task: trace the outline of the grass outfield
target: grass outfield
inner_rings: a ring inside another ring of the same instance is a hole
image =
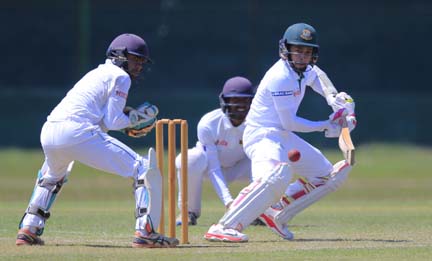
[[[44,247],[18,247],[14,245],[17,225],[27,205],[38,169],[44,157],[40,150],[29,151],[12,149],[0,151],[1,174],[0,179],[0,260],[42,259],[47,260],[119,260],[145,258],[156,260],[341,260],[430,260],[432,255],[432,177],[430,170],[432,159],[432,150],[409,146],[365,145],[358,148],[357,157],[358,163],[341,189],[306,210],[291,221],[290,226],[296,237],[295,241],[284,241],[264,227],[249,227],[245,232],[250,236],[250,242],[241,244],[211,243],[201,239],[209,226],[222,216],[224,209],[207,180],[205,184],[202,215],[197,226],[190,227],[189,234],[190,245],[181,245],[175,249],[134,249],[130,247],[133,234],[134,220],[134,202],[130,180],[93,170],[78,163],[54,206],[43,237],[46,243]],[[326,151],[326,155],[334,162],[340,159],[340,151]],[[238,192],[246,183],[238,182],[232,185],[232,190]]]

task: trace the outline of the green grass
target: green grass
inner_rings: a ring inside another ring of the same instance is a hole
[[[342,188],[309,208],[292,220],[289,225],[297,238],[293,241],[283,241],[264,227],[250,227],[244,231],[250,236],[250,242],[242,244],[210,243],[201,239],[209,226],[222,216],[224,208],[206,179],[204,186],[203,212],[198,225],[189,228],[190,244],[181,246],[176,249],[134,249],[130,247],[134,223],[134,203],[130,180],[97,171],[77,163],[74,170],[52,210],[52,214],[43,237],[47,245],[42,247],[15,247],[14,242],[18,224],[30,196],[37,171],[44,158],[40,150],[33,151],[13,149],[0,151],[0,163],[2,167],[0,179],[0,260],[42,259],[47,260],[117,260],[150,258],[157,260],[343,260],[430,260],[432,253],[432,176],[430,172],[432,149],[401,145],[374,144],[360,146],[357,151],[357,164]],[[340,159],[340,151],[325,151],[326,155],[334,162]],[[232,190],[237,192],[247,183],[238,181],[232,185]]]

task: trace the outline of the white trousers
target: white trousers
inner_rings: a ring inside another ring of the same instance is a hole
[[[208,172],[208,161],[205,150],[201,146],[197,145],[197,146],[188,150],[188,211],[193,212],[199,216],[201,212],[202,190],[203,178]],[[246,157],[230,167],[222,167],[222,171],[226,182],[230,183],[236,180],[245,180],[245,182],[251,182],[251,161]],[[179,171],[181,165],[180,154],[176,159],[176,166]],[[182,196],[179,188],[178,199],[178,206],[181,210],[181,200]],[[181,177],[178,170],[178,175],[179,187],[180,185]]]
[[[46,122],[42,128],[41,137],[41,143],[45,156],[45,160],[40,171],[43,179],[52,184],[62,180],[66,176],[69,163],[73,161],[78,161],[93,168],[125,177],[130,177],[136,179],[148,169],[148,160],[136,153],[127,146],[116,139],[101,131],[100,127],[69,121],[65,122]],[[22,226],[28,226],[42,228],[45,222],[40,216],[32,214],[26,214],[22,222]],[[29,204],[44,205],[50,205],[39,195],[33,195]]]
[[[65,128],[73,128],[77,123],[69,122],[65,123],[61,122],[52,123],[46,122],[41,133],[41,141],[45,156],[45,160],[42,173],[44,178],[56,181],[61,180],[65,174],[68,165],[71,161],[75,160],[93,168],[125,177],[137,177],[147,169],[147,159],[144,159],[126,145],[114,138],[103,132],[98,128],[81,130],[86,136],[76,141]]]
[[[253,182],[242,190],[239,195],[234,201],[229,211],[223,216],[219,222],[227,228],[233,228],[240,231],[249,225],[251,221],[282,197],[284,193],[290,192],[293,188],[289,183],[294,173],[305,177],[310,180],[319,179],[319,177],[327,176],[332,170],[332,165],[323,155],[320,151],[293,133],[267,128],[252,128],[247,125],[243,138],[245,154],[252,160],[252,174]],[[290,162],[288,158],[288,152],[292,149],[297,149],[301,155],[300,159],[296,162]]]
[[[323,154],[317,149],[292,132],[261,128],[252,128],[247,125],[243,137],[245,153],[252,160],[252,179],[256,180],[269,174],[273,167],[280,162],[287,162],[290,167],[291,173],[305,177],[312,182],[316,178],[326,176],[331,173],[333,166]],[[288,156],[288,152],[292,149],[297,149],[301,154],[300,159],[296,162],[289,161]]]

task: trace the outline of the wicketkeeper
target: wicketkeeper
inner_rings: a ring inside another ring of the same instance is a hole
[[[140,37],[133,34],[122,34],[115,38],[109,46],[105,63],[88,73],[79,81],[75,85],[55,108],[47,118],[40,135],[42,147],[45,155],[45,160],[39,172],[30,202],[20,223],[16,241],[16,245],[43,245],[44,243],[40,237],[50,216],[51,207],[72,169],[75,160],[91,167],[107,172],[133,179],[136,204],[135,214],[136,220],[133,247],[157,248],[162,247],[175,247],[180,242],[175,238],[169,238],[155,232],[159,224],[161,211],[161,177],[156,162],[154,149],[150,149],[147,157],[141,156],[124,144],[107,134],[107,130],[119,130],[133,137],[145,136],[154,127],[158,110],[156,106],[146,103],[136,109],[125,107],[131,82],[142,74],[144,66],[151,62],[147,43]]]
[[[332,165],[320,151],[295,134],[293,132],[324,132],[327,138],[339,137],[342,125],[346,120],[352,131],[355,125],[354,104],[351,97],[345,93],[337,91],[324,72],[316,65],[319,47],[316,32],[312,26],[302,23],[289,26],[279,44],[280,59],[268,70],[259,85],[246,120],[246,126],[243,138],[246,155],[251,159],[253,182],[241,191],[226,214],[219,220],[218,224],[211,226],[204,238],[211,241],[244,242],[249,238],[241,232],[259,215],[261,220],[274,232],[281,237],[288,240],[293,239],[293,234],[288,230],[287,222],[305,208],[340,187],[352,168],[345,160]],[[323,96],[334,111],[326,121],[311,121],[297,116],[298,109],[308,87]],[[301,155],[299,161],[293,162],[288,161],[288,152],[292,149],[298,150]],[[301,178],[288,186],[293,173],[299,174]]]

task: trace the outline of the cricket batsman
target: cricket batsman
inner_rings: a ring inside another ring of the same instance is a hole
[[[291,218],[307,207],[340,187],[351,170],[351,166],[344,160],[332,165],[326,157],[316,148],[298,136],[293,132],[324,132],[325,137],[330,138],[339,137],[342,125],[346,121],[352,131],[356,123],[352,98],[344,92],[338,92],[326,75],[316,64],[319,50],[316,31],[310,24],[298,23],[288,27],[279,44],[280,59],[267,71],[259,85],[246,120],[246,126],[243,138],[245,153],[251,159],[253,182],[242,190],[232,204],[228,212],[214,225],[210,227],[204,238],[210,241],[243,242],[248,241],[248,236],[241,232],[258,216],[274,232],[284,239],[291,240],[294,236],[288,228],[287,223]],[[310,88],[325,98],[328,104],[334,111],[327,120],[313,121],[297,116],[297,112],[307,88]],[[288,152],[293,149],[299,150],[301,156],[296,162],[289,162]],[[301,178],[289,184],[293,173],[299,174]]]
[[[161,211],[161,177],[156,162],[155,151],[150,149],[147,157],[141,156],[124,144],[107,134],[107,130],[119,130],[132,137],[139,137],[144,136],[153,129],[158,111],[156,106],[146,103],[137,108],[125,107],[131,82],[142,74],[144,67],[151,62],[147,43],[140,37],[133,34],[121,34],[112,41],[107,50],[105,63],[84,75],[53,110],[48,117],[42,128],[40,139],[45,156],[45,160],[39,172],[29,204],[20,223],[16,241],[16,245],[43,245],[44,241],[40,237],[43,233],[47,221],[51,216],[50,209],[72,170],[74,161],[78,161],[88,166],[124,177],[132,178],[136,204],[135,211],[135,236],[131,246],[141,248],[151,248],[174,247],[180,242],[175,238],[170,238],[155,232],[159,224]]]

